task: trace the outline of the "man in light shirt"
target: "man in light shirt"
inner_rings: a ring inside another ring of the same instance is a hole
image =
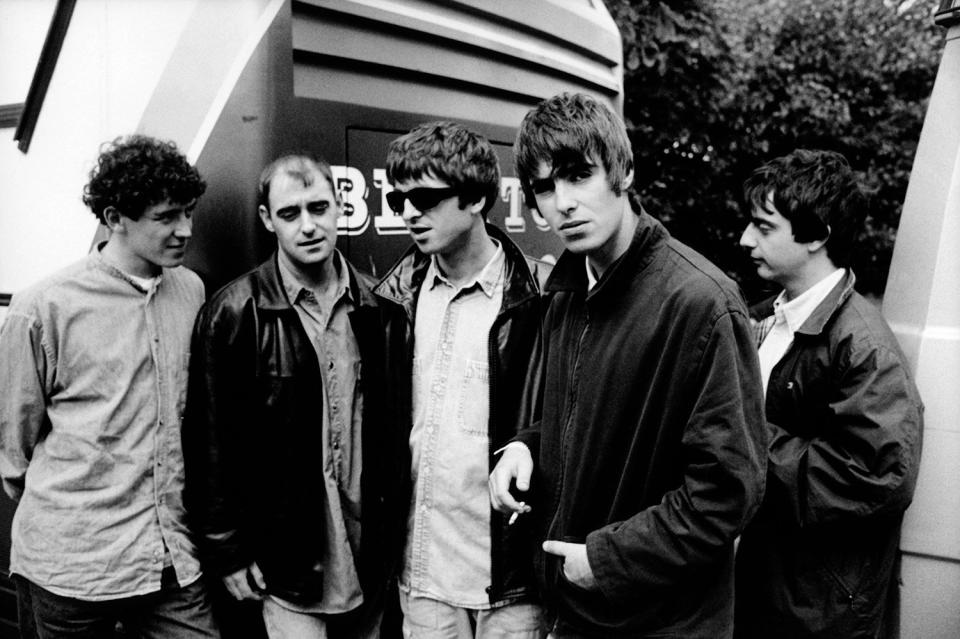
[[[424,639],[533,639],[542,636],[540,607],[535,597],[530,551],[533,544],[529,517],[513,523],[492,509],[487,495],[487,478],[495,450],[513,437],[522,416],[524,382],[533,363],[541,319],[540,284],[550,270],[547,265],[525,257],[505,233],[485,220],[499,195],[500,171],[495,151],[486,139],[460,124],[435,121],[418,127],[390,143],[386,173],[394,190],[386,195],[390,206],[404,220],[414,244],[374,290],[388,310],[387,331],[396,429],[409,441],[411,489],[400,592],[405,637]]]
[[[0,332],[0,467],[5,491],[18,503],[12,527],[11,569],[20,594],[20,621],[24,636],[54,637],[110,637],[120,621],[129,636],[184,638],[218,637],[181,498],[184,480],[180,427],[185,401],[191,328],[205,293],[199,277],[181,265],[191,234],[193,209],[206,184],[174,144],[135,134],[104,146],[84,191],[83,201],[111,234],[87,256],[16,295]]]
[[[854,291],[854,275],[847,265],[853,240],[864,224],[865,202],[850,166],[840,154],[826,151],[799,150],[759,167],[743,187],[752,216],[739,244],[750,253],[760,276],[783,287],[781,293],[755,310],[770,443],[766,495],[761,509],[742,535],[737,561],[736,637],[740,638],[783,637],[884,637],[895,636],[899,573],[898,546],[902,516],[912,497],[919,464],[923,408],[902,352],[878,309]]]

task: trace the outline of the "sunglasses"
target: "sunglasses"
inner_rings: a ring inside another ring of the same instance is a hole
[[[433,188],[429,187],[418,187],[406,191],[394,190],[386,194],[387,202],[391,210],[398,214],[402,215],[405,207],[405,201],[409,199],[414,208],[421,212],[431,209],[443,201],[459,194],[459,189],[452,187]]]

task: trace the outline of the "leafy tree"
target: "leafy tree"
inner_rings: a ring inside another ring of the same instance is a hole
[[[766,160],[799,147],[835,149],[846,156],[872,192],[870,215],[854,265],[862,292],[878,295],[883,293],[895,233],[926,106],[941,51],[943,35],[931,18],[937,0],[882,1],[878,0],[620,0],[607,2],[624,38],[626,94],[624,112],[635,148],[639,198],[680,238],[701,251],[740,281],[749,299],[758,297],[765,289],[736,245],[745,221],[739,187],[751,170]]]

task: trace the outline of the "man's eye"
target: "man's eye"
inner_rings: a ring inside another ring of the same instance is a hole
[[[531,184],[531,188],[535,194],[543,194],[554,191],[553,179],[543,179],[541,180],[534,180]]]
[[[312,213],[323,213],[329,209],[328,203],[324,202],[318,202],[316,203],[312,203],[308,205],[308,211]]]

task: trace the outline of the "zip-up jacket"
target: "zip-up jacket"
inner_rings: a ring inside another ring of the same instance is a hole
[[[545,316],[541,420],[517,438],[529,446],[538,467],[534,479],[543,498],[532,503],[532,518],[539,519],[538,543],[546,539],[586,544],[587,557],[599,588],[587,591],[564,579],[561,559],[536,549],[536,573],[545,593],[548,616],[556,619],[558,631],[593,637],[671,637],[715,639],[732,636],[734,540],[759,504],[763,489],[766,449],[759,368],[746,308],[735,285],[703,257],[670,237],[662,225],[641,210],[632,244],[588,293],[584,256],[564,252],[545,287],[551,300]]]
[[[494,466],[493,453],[516,435],[517,425],[529,423],[528,410],[532,402],[524,400],[525,380],[538,371],[534,355],[540,335],[542,312],[540,286],[550,272],[550,265],[524,256],[516,245],[497,227],[487,224],[487,233],[501,244],[505,254],[505,276],[502,305],[488,335],[489,397],[490,414],[488,428],[490,469]],[[412,367],[414,347],[414,324],[416,301],[431,259],[414,247],[410,248],[373,291],[384,303],[389,377],[390,411],[397,422],[396,429],[405,443],[408,439],[412,426]],[[531,597],[533,590],[531,556],[533,548],[530,524],[522,518],[511,527],[504,516],[491,509],[491,582],[488,591],[491,603]],[[411,493],[409,449],[407,448],[404,487],[405,505],[409,506]]]
[[[317,356],[298,315],[285,295],[275,256],[218,291],[201,310],[194,331],[187,416],[183,428],[186,469],[185,499],[192,528],[198,534],[204,565],[223,577],[256,562],[263,572],[268,592],[294,602],[315,603],[323,596],[324,483],[321,460],[322,438],[323,384]],[[383,365],[380,313],[367,281],[345,261],[355,308],[348,316],[361,355],[361,390],[364,396],[362,421],[361,540],[354,558],[363,592],[369,596],[383,588],[397,552],[392,541],[399,533],[389,525],[397,520],[390,501],[399,477],[393,440],[382,410]]]
[[[771,372],[766,399],[766,416],[770,439],[766,497],[756,517],[743,534],[738,553],[736,633],[738,637],[831,638],[839,639],[892,637],[897,635],[899,542],[902,517],[913,496],[920,459],[923,407],[903,354],[878,309],[854,291],[854,275],[849,270],[794,335],[793,343]],[[773,314],[772,298],[753,310],[759,320]]]

